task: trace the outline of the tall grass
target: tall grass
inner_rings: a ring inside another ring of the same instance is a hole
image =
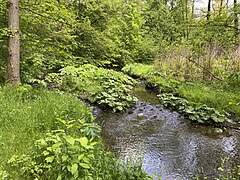
[[[71,129],[70,126],[64,126],[67,130],[63,139],[67,140],[70,137],[79,137],[83,136],[83,131],[93,132],[97,126],[93,124],[93,117],[88,108],[79,100],[74,96],[46,90],[34,90],[29,86],[24,86],[14,87],[6,86],[0,88],[0,162],[0,179],[34,179],[35,175],[43,180],[48,179],[53,179],[62,175],[68,176],[72,172],[63,171],[62,167],[66,167],[64,163],[59,165],[59,161],[47,162],[40,148],[36,144],[36,140],[41,139],[46,140],[51,130],[62,129],[63,125],[60,121],[56,121],[57,117],[70,123],[75,121],[82,122],[88,127],[85,130],[76,128]],[[85,174],[81,174],[85,179],[108,179],[125,180],[132,179],[147,180],[151,179],[142,169],[142,163],[132,164],[134,163],[124,164],[112,154],[105,151],[101,143],[100,139],[96,139],[98,145],[91,149],[84,151],[86,156],[88,155],[94,158],[93,162],[85,158],[85,162],[92,165],[90,169],[84,169]],[[67,152],[63,151],[53,151],[60,157],[65,156],[71,158],[70,152],[75,153],[81,150],[82,146],[71,145],[65,147],[70,147]],[[75,154],[78,158],[74,159],[76,161],[83,154]],[[78,168],[79,174],[84,170]],[[12,164],[7,163],[11,159]],[[59,171],[53,171],[57,169],[62,169]],[[65,141],[60,141],[63,145]]]
[[[240,117],[240,105],[239,107],[240,99],[240,89],[236,89],[224,88],[219,84],[192,83],[187,83],[189,84],[184,83],[186,84],[183,84],[179,87],[178,92],[182,96],[193,102],[201,103],[206,104],[211,107],[213,107],[220,111],[224,112],[224,111],[232,114],[238,117]]]
[[[41,91],[37,90],[28,90],[28,88],[22,88],[2,87],[0,90],[0,159],[0,166],[3,166],[13,154],[17,155],[26,154],[30,151],[34,144],[35,140],[43,136],[48,131],[57,127],[55,119],[58,117],[64,118],[67,117],[77,118],[81,117],[83,113],[82,112],[87,108],[83,108],[83,103],[76,98],[69,95],[62,95],[58,93],[44,90]]]
[[[235,49],[227,50],[221,47],[214,44],[212,44],[207,47],[203,48],[200,53],[195,53],[191,48],[191,46],[180,46],[182,45],[171,47],[167,50],[159,55],[155,60],[154,64],[155,68],[160,69],[164,71],[166,75],[184,79],[185,80],[217,80],[222,79],[222,80],[226,77],[228,77],[231,73],[240,71],[240,46]]]

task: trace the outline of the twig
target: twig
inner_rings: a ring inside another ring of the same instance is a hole
[[[210,71],[195,61],[190,58],[192,57],[188,58],[189,61],[194,63],[195,64],[199,67],[203,69],[203,70],[207,72],[214,78],[220,81],[222,81],[224,80],[216,76],[212,73],[210,72],[212,71]]]
[[[72,25],[66,22],[53,18],[52,17],[43,15],[28,8],[20,6],[20,9],[22,9],[30,12],[34,14],[45,18],[50,19],[54,21],[59,22],[63,24],[65,24],[71,27],[72,27]]]

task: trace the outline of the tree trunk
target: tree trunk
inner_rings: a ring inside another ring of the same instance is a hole
[[[192,19],[194,19],[195,13],[195,0],[192,0]]]
[[[239,45],[239,25],[238,10],[238,4],[237,0],[234,0],[234,22],[235,32],[235,36],[236,44]]]
[[[207,13],[207,20],[211,19],[210,18],[211,6],[211,0],[208,0],[208,4]]]
[[[223,4],[223,0],[221,0],[220,3],[219,12],[219,16],[223,15],[222,14]]]
[[[238,6],[237,0],[234,0],[234,26],[238,33],[239,22],[238,17],[237,5]]]
[[[10,84],[16,85],[21,83],[20,78],[20,42],[19,23],[19,0],[8,0],[8,11],[9,9],[8,16],[8,25],[10,33],[8,41],[8,52],[7,71],[7,82],[12,83]]]
[[[188,41],[189,33],[189,26],[188,24],[189,22],[188,23],[189,19],[188,15],[189,17],[188,12],[188,0],[185,0],[185,14],[186,12],[185,17],[185,21],[187,25],[186,30],[186,38]]]

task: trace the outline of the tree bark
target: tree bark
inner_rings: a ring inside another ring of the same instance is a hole
[[[208,4],[207,13],[207,20],[211,19],[210,18],[211,6],[211,0],[208,0]]]
[[[19,0],[8,0],[8,25],[10,33],[9,35],[8,44],[8,52],[7,71],[7,82],[8,82],[14,85],[17,85],[21,83],[20,78],[20,41],[19,22]]]
[[[195,0],[192,0],[192,19],[194,19],[195,15]]]
[[[237,7],[238,5],[237,0],[234,0],[234,25],[235,29],[238,29],[239,25],[238,14]]]
[[[223,15],[222,14],[223,4],[223,0],[220,1],[219,10],[219,16]]]

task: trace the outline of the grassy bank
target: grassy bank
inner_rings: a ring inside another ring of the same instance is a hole
[[[141,169],[141,163],[137,164],[122,165],[120,161],[111,154],[104,151],[99,137],[100,127],[93,123],[93,117],[88,108],[79,100],[74,96],[46,90],[35,90],[28,86],[21,86],[17,87],[0,87],[0,108],[1,112],[0,117],[0,142],[1,146],[0,153],[0,178],[3,179],[59,179],[149,179],[145,173]]]
[[[205,81],[193,81],[189,82],[181,78],[177,78],[166,74],[163,70],[158,68],[153,65],[131,64],[124,67],[123,70],[125,73],[145,79],[146,79],[147,85],[158,90],[161,93],[172,93],[172,94],[185,99],[195,106],[202,105],[204,104],[211,108],[214,108],[221,113],[226,114],[230,116],[234,116],[236,119],[240,119],[240,91],[239,84],[235,81],[227,79],[224,81],[211,81],[213,82]]]
[[[227,116],[238,122],[238,125],[231,125],[239,127],[240,113],[240,87],[238,82],[239,78],[232,79],[226,78],[222,81],[212,81],[196,80],[188,81],[181,77],[175,77],[164,71],[171,71],[171,67],[164,69],[151,65],[147,65],[135,63],[136,64],[130,64],[124,67],[122,71],[134,77],[137,77],[146,81],[147,87],[157,90],[159,93],[161,103],[171,109],[177,110],[188,118],[196,122],[206,124],[210,124],[214,126],[219,125],[217,121],[223,117]],[[231,180],[235,180],[239,179],[240,173],[240,165],[236,164],[232,169],[226,168],[227,161],[223,161],[223,164],[216,170],[219,176],[214,179]],[[203,171],[200,175],[189,179],[208,179]],[[220,128],[223,124],[220,121]],[[213,122],[215,118],[217,122]],[[203,121],[200,119],[203,118]]]

